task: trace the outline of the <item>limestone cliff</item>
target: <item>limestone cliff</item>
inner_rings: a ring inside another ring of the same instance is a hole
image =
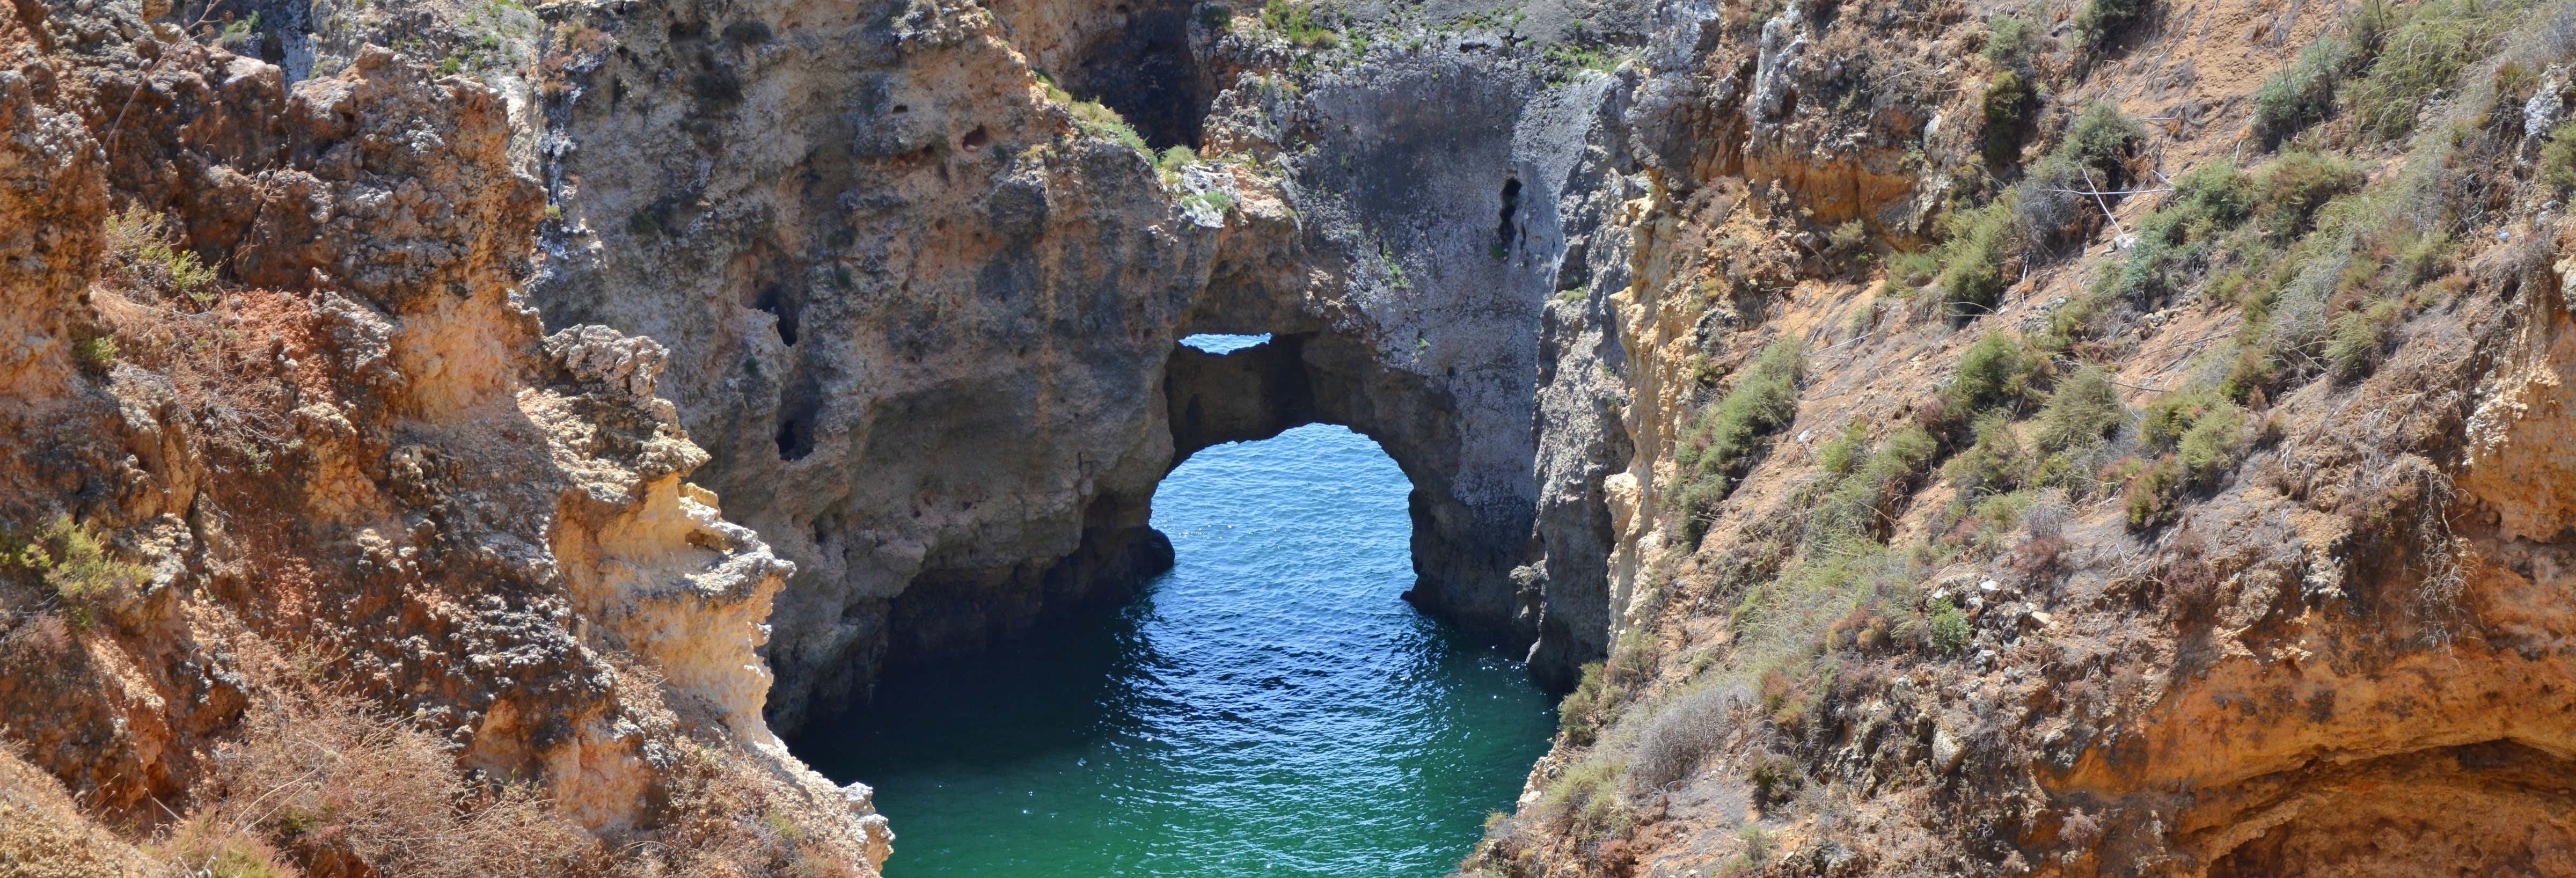
[[[42,707],[5,736],[123,835],[80,824],[52,792],[0,798],[0,850],[66,850],[108,872],[189,837],[305,751],[252,744],[376,728],[474,807],[449,817],[603,869],[872,870],[887,854],[883,819],[803,770],[770,735],[861,704],[882,668],[997,647],[1080,606],[1123,599],[1171,556],[1146,523],[1155,483],[1198,449],[1322,421],[1373,436],[1411,477],[1417,605],[1517,649],[1567,697],[1558,745],[1462,871],[1506,875],[2572,873],[2567,725],[2569,261],[2576,19],[2564,3],[1932,2],[1925,0],[1447,3],[804,2],[262,3],[232,12],[86,2],[13,6],[0,81],[0,352],[9,562],[0,697]],[[327,873],[387,852],[260,824],[254,852]],[[1273,337],[1226,356],[1178,344],[1210,331]]]
[[[0,227],[7,354],[0,422],[13,452],[0,467],[7,562],[0,566],[0,762],[35,766],[169,869],[300,869],[316,874],[531,874],[813,863],[865,874],[886,854],[883,819],[791,758],[758,715],[770,679],[758,656],[771,603],[791,569],[754,534],[719,518],[715,495],[680,481],[705,460],[654,387],[667,354],[656,342],[589,325],[546,335],[520,293],[543,190],[508,165],[509,114],[491,89],[370,48],[334,76],[289,83],[279,67],[197,44],[154,9],[86,2],[77,8],[24,4],[0,24]],[[17,817],[55,818],[38,789],[0,823],[12,864],[89,874],[124,871],[134,851]]]
[[[674,343],[673,395],[714,459],[700,474],[797,562],[769,656],[781,679],[771,718],[787,727],[863,695],[883,661],[924,661],[1016,636],[1052,613],[1121,596],[1169,561],[1167,544],[1143,525],[1154,483],[1195,448],[1323,419],[1378,439],[1415,481],[1417,603],[1489,635],[1526,644],[1548,631],[1544,664],[1563,673],[1602,645],[1596,594],[1602,526],[1569,507],[1564,528],[1536,528],[1543,489],[1576,504],[1612,463],[1605,453],[1541,482],[1531,467],[1542,323],[1570,242],[1563,203],[1606,184],[1619,143],[1602,125],[1618,81],[1593,72],[1572,83],[1490,50],[1503,35],[1490,25],[1361,52],[1322,68],[1244,9],[778,3],[706,8],[686,5],[580,8],[561,26],[601,38],[572,56],[550,107],[549,177],[564,218],[545,227],[547,258],[533,295],[552,323],[602,322]],[[1277,347],[1219,360],[1180,350],[1177,339],[1199,332],[1271,333]],[[1248,381],[1276,390],[1219,416],[1195,401]]]

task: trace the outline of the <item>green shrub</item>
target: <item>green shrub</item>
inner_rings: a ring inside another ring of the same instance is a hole
[[[2204,241],[2195,242],[2184,236],[2185,225],[2179,212],[2166,211],[2151,215],[2142,223],[2132,248],[2117,261],[2105,264],[2096,278],[2090,294],[2106,301],[2125,301],[2143,311],[2155,309],[2184,285],[2186,275],[2200,263]]]
[[[1974,421],[1974,442],[1944,466],[1944,473],[1957,487],[1961,501],[1972,501],[1978,497],[2012,491],[2020,485],[2027,473],[2029,462],[2021,446],[2010,415],[2003,410],[1988,410]]]
[[[1921,425],[1911,426],[1891,434],[1873,449],[1859,445],[1865,440],[1865,429],[1856,421],[1821,451],[1828,472],[1839,478],[1817,486],[1817,499],[1805,525],[1805,542],[1812,546],[1824,546],[1854,540],[1874,540],[1881,529],[1883,513],[1896,490],[1921,472],[1937,451],[1937,442]]]
[[[81,364],[94,370],[103,372],[113,366],[119,355],[118,345],[114,338],[106,336],[95,336],[76,343],[73,347],[73,353]]]
[[[1569,742],[1577,746],[1589,746],[1595,741],[1604,719],[1603,714],[1615,701],[1618,694],[1606,680],[1604,662],[1592,662],[1583,666],[1578,686],[1560,701],[1558,707],[1561,730]]]
[[[2092,181],[2103,190],[2120,189],[2129,182],[2127,161],[2145,141],[2145,130],[2140,123],[2108,102],[2096,102],[2090,106],[2071,128],[2066,139],[2054,152],[2080,163],[2092,172]]]
[[[1198,163],[1200,157],[1187,145],[1174,145],[1152,156],[1154,166],[1167,186],[1177,183],[1181,171]]]
[[[2022,245],[2043,254],[2057,253],[2099,227],[2104,205],[2119,202],[2119,195],[2092,196],[2081,193],[2120,191],[2130,182],[2128,164],[2144,140],[2144,128],[2108,103],[2097,103],[2088,108],[2056,146],[2010,191],[2011,217]]]
[[[1220,33],[1226,33],[1231,31],[1233,20],[1233,12],[1228,6],[1208,2],[1198,8],[1197,19],[1200,24]]]
[[[233,20],[224,25],[215,35],[214,44],[238,55],[256,55],[255,34],[260,27],[260,13],[254,10],[247,18]]]
[[[94,623],[102,611],[111,612],[138,595],[151,578],[150,568],[118,560],[90,525],[74,523],[68,516],[57,516],[24,541],[0,537],[0,567],[15,567],[34,573],[63,606],[65,618],[76,628]]]
[[[2031,370],[2036,364],[2025,358],[2020,341],[2006,333],[1996,332],[1987,334],[1962,355],[1956,376],[1943,393],[1948,411],[1961,417],[1970,417],[1990,407],[2015,403],[2023,399]]]
[[[2001,15],[1992,20],[1988,37],[1982,53],[1984,58],[1997,69],[2022,69],[2029,66],[2037,50],[2030,20],[2010,15]]]
[[[2332,321],[2325,352],[2327,362],[2337,375],[2348,378],[2365,374],[2375,363],[2382,347],[2387,343],[2402,312],[2400,303],[2392,299],[2382,299],[2342,313]]]
[[[1817,457],[1820,467],[1830,474],[1838,476],[1848,475],[1868,458],[1867,428],[1860,420],[1855,419],[1847,424],[1843,432],[1819,447]]]
[[[1262,10],[1260,18],[1264,25],[1298,47],[1312,49],[1330,49],[1340,45],[1341,35],[1327,24],[1329,14],[1319,15],[1316,8],[1317,4],[1292,0],[1269,0]]]
[[[1796,416],[1799,377],[1803,367],[1802,347],[1794,340],[1782,339],[1769,346],[1718,403],[1704,410],[1676,447],[1676,462],[1680,464],[1684,485],[1674,496],[1685,517],[1684,529],[1688,540],[1694,545],[1703,537],[1716,504],[1724,499],[1731,482],[1769,442],[1771,434],[1787,426]]]
[[[1940,295],[1951,306],[1954,316],[1963,320],[1991,313],[2006,286],[2001,269],[2009,251],[2018,244],[2014,228],[2016,196],[2009,194],[1975,210],[1950,215],[1943,220],[1949,231],[1942,249],[1943,270],[1937,280]]]
[[[1069,108],[1072,116],[1080,128],[1093,135],[1106,138],[1127,146],[1151,160],[1154,156],[1147,144],[1116,110],[1095,101],[1069,101]]]
[[[1964,650],[1971,642],[1973,633],[1965,613],[1946,597],[1933,600],[1927,616],[1927,623],[1930,642],[1937,651],[1943,654],[1955,654]]]
[[[2233,404],[2220,400],[2198,418],[2177,442],[2176,458],[2194,485],[2208,486],[2235,468],[2246,447],[2243,411]]]
[[[2257,213],[2256,180],[2224,163],[2206,163],[2176,182],[2176,198],[2140,221],[2129,252],[2105,267],[2088,293],[2097,305],[2113,301],[2127,301],[2141,310],[2152,310],[2188,287],[2190,278],[2204,266],[2217,239]],[[2069,339],[2090,327],[2089,319],[2079,326],[2052,321],[2052,335]]]
[[[2089,0],[2083,11],[2077,16],[2076,24],[2079,37],[2087,48],[2098,50],[2105,48],[2121,34],[2144,17],[2147,0]]]
[[[1931,283],[1939,275],[1940,263],[1931,253],[1917,252],[1905,252],[1890,255],[1887,262],[1888,276],[1895,285],[1906,290],[1919,289]]]
[[[1561,69],[1570,70],[1588,70],[1606,73],[1613,72],[1629,57],[1626,53],[1615,51],[1608,47],[1593,45],[1582,45],[1570,42],[1561,42],[1549,47],[1541,56]]]
[[[2207,386],[2196,386],[2168,394],[2151,405],[2140,430],[2142,440],[2149,448],[2174,452],[2173,458],[2161,460],[2131,484],[2132,523],[2142,527],[2160,522],[2164,507],[2153,505],[2141,497],[2170,498],[2185,486],[2211,484],[2235,466],[2245,449],[2243,410]]]
[[[2222,397],[2240,403],[2249,401],[2255,393],[2275,386],[2282,376],[2283,357],[2271,342],[2268,325],[2250,318],[2233,347],[2228,372],[2219,384],[2218,391]]]
[[[1596,756],[1571,766],[1545,789],[1541,803],[1548,809],[1573,818],[1585,829],[1584,835],[1614,834],[1624,829],[1629,821],[1624,802],[1619,793],[1619,783],[1624,774],[1624,763]]]
[[[2167,456],[2157,460],[2129,481],[2125,489],[2125,509],[2127,522],[2132,528],[2143,530],[2171,523],[2178,511],[2178,500],[2185,483],[2184,466]]]
[[[2182,436],[2191,430],[2198,420],[2220,407],[2231,405],[2209,388],[2196,385],[2166,393],[2150,404],[2140,427],[2140,437],[2143,444],[2156,451],[2171,451],[2176,448]]]
[[[1867,226],[1861,219],[1853,219],[1835,227],[1828,235],[1828,244],[1835,250],[1850,251],[1864,244],[1867,239]]]
[[[2296,61],[2266,82],[2257,92],[2254,101],[2254,130],[2267,149],[2333,114],[2338,87],[2360,58],[2360,53],[2349,37],[2327,34],[2305,47]]]
[[[2539,163],[2542,178],[2551,185],[2563,190],[2576,186],[2576,118],[2562,123],[2550,132]]]
[[[2255,179],[2228,163],[2212,161],[2202,164],[2175,181],[2175,209],[2192,222],[2203,223],[2216,230],[2232,229],[2253,216],[2260,205]]]
[[[2366,141],[2394,139],[2412,133],[2418,112],[2437,91],[2458,90],[2460,75],[2472,64],[2493,55],[2533,0],[2428,0],[2412,9],[2382,40],[2374,61],[2350,92],[2358,134]]]
[[[2024,515],[2038,500],[2037,492],[2027,487],[2006,492],[1990,494],[1979,499],[1967,509],[1966,521],[1974,526],[1968,539],[1977,547],[1988,552],[2001,551],[2008,537],[2020,526]]]
[[[2360,189],[2368,177],[2349,159],[2302,150],[2286,153],[2262,170],[2255,185],[2261,194],[2257,217],[2269,240],[2284,245],[2309,231],[2319,210],[2336,198]]]
[[[1184,197],[1180,202],[1184,206],[1200,206],[1217,215],[1222,215],[1231,211],[1237,205],[1232,195],[1214,189]],[[1402,278],[1399,273],[1394,279],[1401,289]],[[1421,340],[1426,346],[1428,340]]]
[[[1790,801],[1805,785],[1806,777],[1795,759],[1781,754],[1764,752],[1753,756],[1747,775],[1756,807],[1768,809]],[[1768,837],[1762,837],[1754,847],[1767,848]],[[1756,841],[1757,836],[1747,835],[1747,841]]]
[[[179,296],[203,305],[213,301],[218,271],[205,263],[196,253],[177,245],[177,233],[166,218],[136,205],[109,217],[105,226],[107,251],[106,266],[111,277],[132,287],[162,297]]]
[[[2032,346],[2043,354],[2058,354],[2070,350],[2076,342],[2094,333],[2103,317],[2110,312],[2110,284],[2098,280],[2083,292],[2048,311],[2046,323],[2039,333],[2030,339]],[[2106,266],[2105,272],[2117,270]]]
[[[2052,453],[2093,446],[2113,434],[2126,420],[2127,412],[2115,387],[2099,367],[2087,365],[2059,383],[2041,409],[2034,440],[2043,453]]]
[[[1616,796],[1614,783],[1620,776],[1623,767],[1618,763],[1603,759],[1587,759],[1568,768],[1546,788],[1543,801],[1546,805],[1556,808],[1580,808],[1591,798]]]
[[[1984,157],[1989,164],[2001,166],[2015,163],[2028,132],[2030,111],[2037,102],[2037,94],[2021,73],[2011,67],[1993,73],[1982,100],[1984,123]]]

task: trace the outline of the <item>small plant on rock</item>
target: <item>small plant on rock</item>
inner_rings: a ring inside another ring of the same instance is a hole
[[[85,628],[99,621],[102,615],[113,612],[138,595],[151,578],[150,568],[119,560],[91,525],[75,523],[69,516],[58,516],[44,525],[23,542],[0,540],[0,562],[35,574],[62,604],[64,617],[76,628]]]
[[[1965,613],[1947,598],[1938,598],[1933,601],[1927,614],[1928,635],[1933,648],[1941,654],[1956,654],[1963,651],[1971,641],[1973,633]]]

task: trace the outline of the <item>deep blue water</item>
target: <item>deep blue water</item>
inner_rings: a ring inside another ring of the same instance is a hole
[[[898,836],[890,878],[1170,876],[1440,876],[1453,867],[1479,836],[1483,814],[1508,807],[1553,730],[1549,702],[1509,657],[1463,640],[1397,598],[1411,584],[1405,478],[1373,442],[1342,427],[1310,425],[1267,441],[1205,449],[1167,478],[1156,495],[1152,523],[1174,540],[1178,565],[1120,613],[986,659],[888,677],[873,708],[800,741],[800,753],[835,780],[871,783]]]

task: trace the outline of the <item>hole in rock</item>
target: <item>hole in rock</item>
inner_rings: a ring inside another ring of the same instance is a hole
[[[988,145],[990,138],[987,128],[979,125],[963,137],[961,142],[963,149],[970,151],[979,150]]]
[[[1199,147],[1208,102],[1197,61],[1188,44],[1189,3],[1166,2],[1140,8],[1125,17],[1124,26],[1096,37],[1084,50],[1064,86],[1079,98],[1096,100],[1117,111],[1155,151],[1175,146]]]
[[[1182,338],[1179,343],[1200,351],[1216,354],[1224,354],[1265,343],[1271,340],[1270,334],[1246,335],[1212,334],[1196,334]]]
[[[799,460],[810,455],[814,448],[814,433],[822,402],[819,381],[799,368],[797,375],[782,395],[778,411],[779,424],[776,434],[776,443],[781,459],[789,461]]]
[[[1515,178],[1507,178],[1501,190],[1500,199],[1500,218],[1496,233],[1497,250],[1507,250],[1517,242],[1518,230],[1515,222],[1522,184]]]
[[[776,329],[783,343],[792,346],[797,344],[801,311],[801,297],[792,295],[784,284],[773,284],[762,287],[755,299],[753,306],[776,317]]]
[[[1026,635],[978,656],[898,665],[881,678],[872,706],[810,724],[794,749],[838,782],[867,782],[905,842],[891,868],[908,878],[1002,875],[1193,876],[1254,873],[1283,863],[1305,876],[1438,875],[1453,867],[1479,837],[1484,812],[1509,806],[1554,731],[1549,701],[1507,654],[1464,637],[1397,598],[1413,581],[1408,477],[1373,440],[1338,425],[1307,424],[1262,440],[1204,447],[1166,475],[1151,499],[1150,525],[1170,537],[1175,565],[1130,602],[1042,622]],[[923,581],[910,588],[948,587],[981,596],[931,613],[896,610],[892,624],[985,625],[984,609],[1016,593],[1009,583]],[[1365,819],[1315,820],[1316,814],[1365,815]]]

